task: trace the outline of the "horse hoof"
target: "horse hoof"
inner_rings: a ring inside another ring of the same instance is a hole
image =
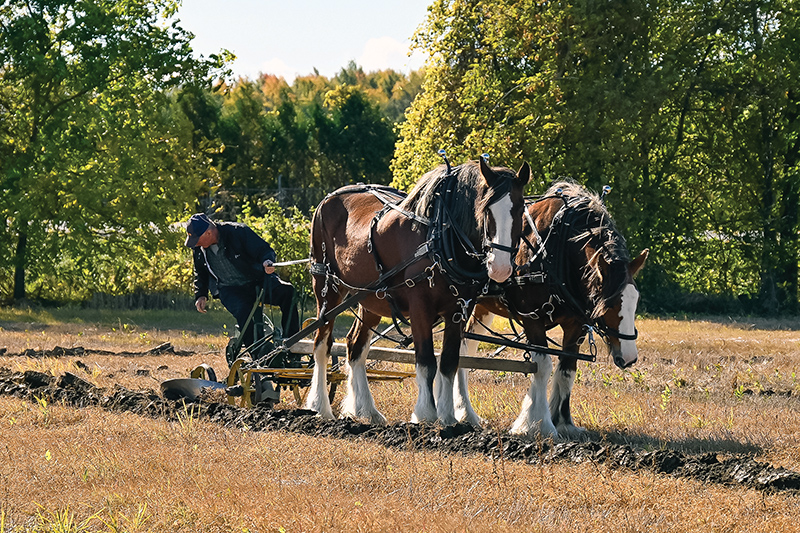
[[[509,431],[510,434],[533,440],[541,438],[548,439],[559,439],[559,433],[555,426],[551,423],[547,424],[546,421],[538,421],[532,424],[515,424]]]
[[[340,419],[363,420],[373,425],[386,425],[386,417],[377,411],[358,413],[359,414],[349,411],[342,411],[339,417]]]
[[[334,420],[337,418],[333,415],[332,411],[317,411],[317,417],[327,420]]]
[[[443,427],[447,427],[455,425],[459,422],[458,421],[454,416],[449,416],[441,418],[438,419],[438,423]]]
[[[588,434],[585,428],[578,427],[570,424],[571,425],[559,425],[557,428],[558,435],[564,438],[571,440],[580,440]]]
[[[601,440],[601,436],[598,432],[581,427],[570,425],[558,426],[558,431],[560,435],[569,440],[585,442],[590,441],[596,441]]]
[[[472,413],[471,415],[464,415],[457,417],[460,423],[468,424],[476,428],[482,428],[484,424],[484,420],[476,414]]]
[[[427,416],[427,417],[419,415],[413,412],[411,417],[410,422],[414,424],[427,423],[433,424],[437,422],[437,418],[435,414],[432,416]]]
[[[376,412],[371,415],[368,419],[371,425],[386,425],[386,420],[385,416],[378,412]]]

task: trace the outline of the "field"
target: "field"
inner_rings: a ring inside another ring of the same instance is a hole
[[[648,468],[624,467],[600,460],[516,460],[501,453],[462,453],[411,446],[388,446],[374,439],[311,435],[289,429],[263,430],[256,424],[222,424],[183,405],[170,418],[7,393],[0,387],[0,533],[23,531],[185,532],[352,531],[796,531],[800,502],[798,490],[767,489]],[[575,422],[589,429],[595,446],[626,446],[641,452],[672,452],[710,462],[742,458],[800,473],[800,320],[648,318],[638,320],[640,360],[630,371],[619,371],[602,351],[597,363],[581,363],[572,399]],[[188,376],[189,369],[204,361],[220,371],[225,368],[223,351],[232,322],[219,308],[205,316],[194,313],[0,309],[0,371],[0,375],[31,370],[61,376],[68,372],[119,397],[154,389],[165,379]],[[481,434],[509,440],[504,433],[516,416],[530,379],[525,376],[474,371],[471,378],[473,404],[488,426]],[[409,381],[373,385],[376,402],[395,431],[409,431],[406,424],[416,397],[416,385]],[[298,407],[287,390],[276,409],[289,415]],[[147,351],[168,341],[177,352],[148,356]],[[558,443],[536,443],[540,451]]]

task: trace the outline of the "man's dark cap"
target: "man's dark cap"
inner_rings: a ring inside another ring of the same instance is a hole
[[[186,247],[192,248],[196,247],[199,239],[208,229],[209,227],[214,225],[213,221],[210,220],[207,215],[200,213],[191,216],[186,226],[187,234],[187,238],[185,244]]]

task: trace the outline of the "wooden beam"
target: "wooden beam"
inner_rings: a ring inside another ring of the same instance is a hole
[[[460,367],[465,368],[524,373],[535,373],[539,370],[536,362],[492,358],[461,356],[459,361]],[[406,349],[396,349],[372,346],[367,356],[368,359],[410,364],[415,364],[415,351]],[[289,348],[292,353],[305,354],[313,354],[313,340],[300,340]],[[346,357],[346,345],[342,343],[334,343],[331,350],[333,356]]]

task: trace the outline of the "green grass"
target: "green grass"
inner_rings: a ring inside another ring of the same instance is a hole
[[[139,309],[107,309],[85,308],[77,306],[47,307],[0,307],[0,330],[24,325],[25,329],[43,326],[77,325],[88,325],[104,328],[116,328],[123,329],[124,325],[134,326],[138,329],[179,330],[190,331],[199,334],[220,334],[224,331],[232,332],[236,322],[218,300],[213,300],[209,302],[208,313],[202,314],[193,309],[180,310],[168,309],[153,310]],[[342,336],[346,333],[353,321],[353,314],[345,311],[337,321],[336,336]],[[276,323],[280,323],[280,310],[268,306],[265,310],[266,317]],[[306,319],[315,315],[315,307],[309,304],[303,312],[301,319]]]
[[[131,324],[144,329],[181,329],[206,332],[222,330],[225,324],[230,328],[234,323],[232,316],[216,301],[205,315],[193,310],[160,310],[84,309],[72,306],[49,308],[30,309],[6,307],[0,307],[0,327],[12,324],[23,324],[55,326],[61,324],[84,324],[102,327],[116,327],[122,324]]]

